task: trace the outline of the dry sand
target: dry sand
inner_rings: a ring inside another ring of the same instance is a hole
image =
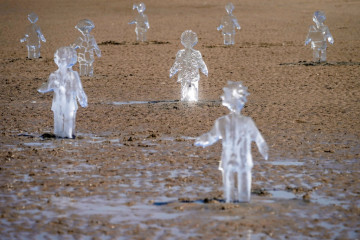
[[[171,1],[151,0],[146,2],[151,29],[148,34],[148,43],[135,43],[134,26],[126,24],[133,19],[132,1],[98,1],[40,0],[36,1],[2,0],[0,4],[0,62],[1,98],[0,227],[1,239],[359,239],[360,191],[359,187],[360,131],[360,1],[328,1],[244,0],[234,2],[234,13],[243,29],[237,32],[235,46],[222,46],[222,36],[216,29],[225,10],[225,1],[212,0],[204,1],[176,0]],[[270,147],[270,160],[264,161],[254,145],[253,193],[251,203],[223,203],[220,172],[217,168],[221,152],[221,143],[205,149],[193,147],[194,138],[211,129],[214,120],[227,112],[218,99],[227,80],[242,81],[249,89],[250,95],[243,113],[253,118]],[[95,77],[82,77],[83,86],[89,100],[89,108],[79,108],[77,115],[77,138],[73,140],[41,138],[41,134],[53,132],[52,94],[41,95],[37,90],[57,68],[52,59],[57,48],[71,44],[81,34],[73,27],[83,18],[90,18],[97,27],[92,31],[102,51],[102,57],[94,60]],[[199,42],[194,48],[200,50],[209,70],[209,77],[202,76],[199,85],[200,102],[193,104],[179,102],[181,86],[168,76],[177,51],[182,48],[179,38],[185,29],[191,29],[198,34]],[[320,9],[326,12],[326,22],[336,42],[328,47],[328,64],[311,64],[312,50],[304,43],[313,12]],[[26,16],[31,10],[39,15],[38,23],[47,40],[41,47],[42,59],[27,60],[26,45],[19,42],[28,23]],[[129,101],[158,101],[144,104],[120,104]]]

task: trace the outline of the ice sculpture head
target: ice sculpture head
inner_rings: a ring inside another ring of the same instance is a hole
[[[90,33],[93,28],[95,28],[95,26],[93,22],[91,20],[87,19],[83,19],[82,21],[81,19],[75,27],[77,29],[82,33],[84,34],[89,33]]]
[[[187,30],[183,32],[181,36],[181,41],[182,45],[186,48],[191,48],[197,44],[198,40],[197,34],[194,32],[190,30]]]
[[[38,21],[38,17],[35,13],[32,13],[28,14],[28,20],[32,23],[34,23]]]
[[[61,47],[55,52],[54,57],[54,61],[59,67],[65,67],[69,68],[76,64],[77,60],[77,54],[76,50],[70,47]]]
[[[226,10],[228,14],[232,14],[232,12],[234,9],[234,5],[230,2],[226,4],[225,7]]]
[[[250,95],[247,90],[247,87],[243,86],[241,82],[238,82],[228,81],[228,85],[223,88],[224,93],[221,97],[222,101],[222,105],[228,107],[230,111],[235,112],[240,112],[244,106],[247,101],[247,96]]]
[[[133,5],[133,10],[136,9],[137,9],[138,13],[140,13],[144,12],[146,8],[145,4],[141,2],[142,3],[136,4]]]
[[[317,25],[318,25],[323,23],[326,19],[325,13],[321,11],[316,11],[315,13],[314,11],[313,20]]]

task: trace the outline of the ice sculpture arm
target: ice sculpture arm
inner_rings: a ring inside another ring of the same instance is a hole
[[[220,26],[217,27],[217,29],[219,32],[222,28],[223,30],[223,26],[224,27],[221,23]]]
[[[239,24],[237,19],[235,18],[233,18],[233,23],[238,30],[242,29],[241,28],[241,26]]]
[[[83,89],[80,78],[78,72],[75,71],[73,72],[75,76],[74,75],[76,82],[76,95],[79,102],[82,107],[87,107],[88,105],[87,101],[87,97]]]
[[[95,38],[93,37],[92,36],[91,43],[91,44],[93,48],[94,49],[97,56],[100,57],[101,57],[101,51],[96,42]]]
[[[148,20],[148,18],[145,14],[144,19],[144,21],[148,30],[150,27]]]
[[[83,41],[80,36],[74,43],[69,46],[74,49],[80,48],[80,46]]]
[[[211,131],[200,136],[196,138],[194,145],[197,146],[202,146],[203,148],[211,145],[218,141],[218,140],[222,138],[219,127],[219,120],[216,120],[215,124]]]
[[[132,25],[130,24],[136,24],[136,20],[134,20],[128,23],[128,24]]]
[[[328,27],[326,29],[326,35],[325,35],[329,43],[333,44],[334,42],[333,36],[331,34]]]
[[[198,57],[198,61],[199,67],[201,71],[204,75],[208,76],[208,70],[206,65],[202,58],[200,51],[198,54],[199,54]]]
[[[177,54],[176,57],[175,62],[171,68],[170,71],[170,75],[169,75],[171,79],[179,70],[180,66],[180,61],[179,61],[181,53],[181,49]]]
[[[259,131],[255,141],[259,150],[260,154],[262,155],[265,160],[268,160],[268,148],[267,144],[260,133]]]
[[[44,93],[50,92],[54,90],[54,82],[56,81],[56,77],[54,73],[52,73],[49,78],[47,82],[43,83],[41,87],[37,90],[39,91],[37,92]]]
[[[311,26],[308,33],[307,37],[305,41],[305,45],[309,44],[311,41],[310,34],[312,30],[312,26]]]
[[[37,33],[41,40],[41,41],[46,42],[46,40],[41,31],[40,27],[37,28]]]
[[[21,39],[20,40],[21,43],[25,42],[26,40],[29,36],[28,34],[25,34],[25,37]]]

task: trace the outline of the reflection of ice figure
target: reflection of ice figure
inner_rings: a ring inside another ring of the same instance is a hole
[[[99,48],[93,35],[90,34],[91,30],[95,27],[94,23],[90,20],[84,19],[79,21],[79,23],[74,27],[82,33],[82,36],[77,39],[75,43],[70,46],[75,49],[79,49],[78,52],[78,59],[80,70],[80,76],[93,76],[94,51],[98,57],[101,57],[101,51]]]
[[[224,92],[222,96],[222,105],[228,107],[231,113],[216,120],[215,124],[212,130],[196,139],[195,145],[205,147],[213,144],[222,138],[222,155],[219,168],[222,172],[223,176],[223,182],[226,202],[232,202],[232,197],[233,187],[235,186],[234,175],[237,174],[237,191],[236,200],[246,202],[250,201],[251,187],[251,171],[253,164],[251,150],[251,142],[255,141],[263,157],[268,160],[268,148],[266,143],[253,121],[250,117],[243,116],[240,112],[247,100],[246,98],[249,94],[246,87],[239,82],[228,81],[228,85],[223,88]]]
[[[176,56],[175,64],[170,68],[170,78],[179,72],[177,82],[181,82],[181,101],[198,101],[198,82],[200,79],[199,68],[203,74],[208,75],[208,71],[207,67],[202,58],[201,52],[192,48],[197,44],[198,40],[196,33],[190,30],[187,30],[181,34],[181,42],[185,49],[179,50]]]
[[[134,20],[128,23],[131,24],[136,24],[135,30],[137,37],[137,41],[141,41],[142,42],[146,41],[146,33],[149,28],[150,28],[147,15],[143,13],[145,12],[146,7],[144,3],[139,3],[141,4],[134,4],[133,6],[133,10],[137,8],[138,14]]]
[[[41,48],[40,40],[44,42],[46,42],[46,40],[41,31],[40,27],[35,24],[38,20],[38,16],[34,13],[30,13],[29,15],[28,13],[28,19],[31,23],[31,24],[27,26],[25,36],[24,38],[20,39],[20,42],[27,42],[28,56],[29,59],[35,58],[39,58],[40,56],[40,46]]]
[[[225,8],[228,14],[229,15],[224,16],[222,19],[220,26],[218,27],[217,28],[218,31],[222,30],[222,32],[224,39],[224,44],[227,45],[233,45],[235,42],[235,27],[240,30],[241,28],[235,16],[232,15],[232,12],[234,8],[233,4],[231,2],[226,4]]]
[[[328,27],[324,24],[324,22],[326,18],[325,13],[321,11],[316,11],[313,16],[313,21],[314,21],[316,25],[314,26],[315,25],[310,26],[309,32],[307,37],[305,41],[305,45],[309,44],[311,41],[311,47],[313,50],[313,61],[316,62],[320,61],[321,62],[325,62],[326,60],[326,55],[327,41],[332,44],[334,43],[334,40],[330,32]]]
[[[59,68],[51,74],[47,82],[42,85],[38,90],[39,92],[44,93],[54,91],[54,95],[51,109],[54,113],[54,132],[57,137],[62,137],[73,138],[75,133],[75,120],[77,108],[78,108],[76,100],[77,99],[82,107],[87,107],[87,97],[83,89],[78,73],[72,70],[72,66],[76,64],[77,58],[76,51],[70,47],[62,47],[57,50],[54,56],[54,60]]]

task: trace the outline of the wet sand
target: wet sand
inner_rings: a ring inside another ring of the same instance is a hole
[[[310,3],[298,1],[243,1],[234,3],[234,13],[243,29],[236,34],[236,45],[227,47],[222,45],[222,36],[216,29],[225,10],[223,1],[204,1],[177,0],[169,2],[154,0],[146,2],[150,26],[147,43],[135,43],[134,26],[126,24],[134,18],[131,1],[85,1],[57,1],[27,1],[28,6],[19,1],[1,1],[0,6],[0,73],[1,87],[0,230],[2,239],[359,239],[360,115],[360,21],[360,3],[356,1],[314,1]],[[222,192],[221,173],[217,168],[221,152],[221,143],[204,149],[193,146],[194,138],[210,130],[215,120],[229,111],[219,102],[222,89],[228,80],[242,81],[251,94],[242,114],[252,117],[270,147],[270,159],[265,161],[253,145],[254,165],[252,182],[252,198],[250,203],[224,203]],[[102,51],[102,56],[94,61],[94,78],[82,77],[82,83],[89,100],[89,107],[78,109],[76,127],[77,139],[57,139],[41,136],[53,132],[52,93],[42,95],[36,91],[57,68],[52,58],[57,48],[71,44],[80,34],[74,27],[79,19],[90,18],[97,26],[92,32]],[[198,34],[199,42],[194,48],[200,50],[209,70],[209,77],[201,75],[198,104],[180,102],[180,85],[168,76],[177,51],[183,48],[179,39],[182,32],[190,28]],[[328,46],[326,64],[312,64],[312,50],[303,44],[314,12],[320,9],[326,12],[327,22],[336,44]],[[26,16],[31,10],[39,15],[38,24],[48,42],[42,44],[42,58],[34,60],[27,59],[26,45],[19,42],[28,23]]]

